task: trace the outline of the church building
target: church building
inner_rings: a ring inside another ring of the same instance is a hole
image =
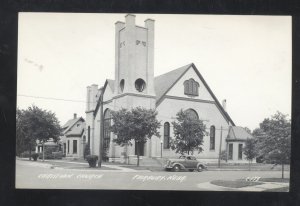
[[[99,155],[100,133],[100,124],[103,120],[104,129],[103,140],[103,147],[110,161],[125,161],[126,155],[132,163],[136,158],[137,151],[134,142],[132,146],[127,146],[121,147],[112,141],[116,136],[107,129],[112,124],[110,112],[119,110],[122,108],[130,109],[136,107],[142,107],[148,109],[155,109],[158,113],[157,117],[162,125],[159,132],[161,136],[160,138],[154,136],[141,147],[139,152],[144,159],[151,158],[166,158],[179,156],[170,147],[170,140],[174,138],[173,129],[171,122],[175,121],[176,115],[181,109],[194,117],[204,121],[209,134],[204,136],[203,153],[193,152],[197,159],[198,158],[208,162],[215,162],[218,160],[220,151],[227,151],[228,161],[240,162],[246,161],[242,149],[246,139],[252,137],[241,127],[237,127],[226,111],[226,100],[224,100],[222,106],[199,71],[193,63],[182,66],[167,73],[154,77],[154,33],[155,21],[151,19],[146,19],[144,26],[139,26],[135,24],[135,15],[127,14],[123,23],[119,21],[115,23],[115,80],[107,79],[102,87],[98,88],[96,84],[87,87],[87,100],[85,126],[85,135],[90,146],[91,154]],[[101,119],[101,113],[103,110],[103,119]],[[237,136],[234,131],[238,131]]]

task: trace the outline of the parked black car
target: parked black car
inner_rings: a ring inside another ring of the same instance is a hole
[[[165,169],[168,171],[175,171],[186,170],[193,171],[195,170],[199,172],[202,172],[203,170],[207,170],[207,168],[204,164],[197,160],[194,156],[188,155],[183,155],[176,159],[170,159],[168,160],[166,166],[165,164]]]

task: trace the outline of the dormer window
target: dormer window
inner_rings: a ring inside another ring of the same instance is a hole
[[[185,81],[184,84],[184,94],[192,96],[198,96],[199,94],[198,90],[199,86],[199,83],[197,82],[192,78],[190,79]]]

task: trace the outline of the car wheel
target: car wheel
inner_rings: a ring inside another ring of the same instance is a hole
[[[181,169],[179,165],[175,165],[173,168],[173,171],[176,172],[180,171],[180,169]]]
[[[199,172],[202,172],[203,170],[202,164],[201,166],[200,164],[197,168],[198,173]]]

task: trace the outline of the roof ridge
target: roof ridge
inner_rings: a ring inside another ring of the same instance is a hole
[[[185,65],[180,67],[176,69],[174,69],[172,70],[162,74],[154,77],[155,78],[157,78],[168,74],[179,70],[181,69],[185,69],[183,68],[187,69],[192,65],[194,64],[192,63]]]

